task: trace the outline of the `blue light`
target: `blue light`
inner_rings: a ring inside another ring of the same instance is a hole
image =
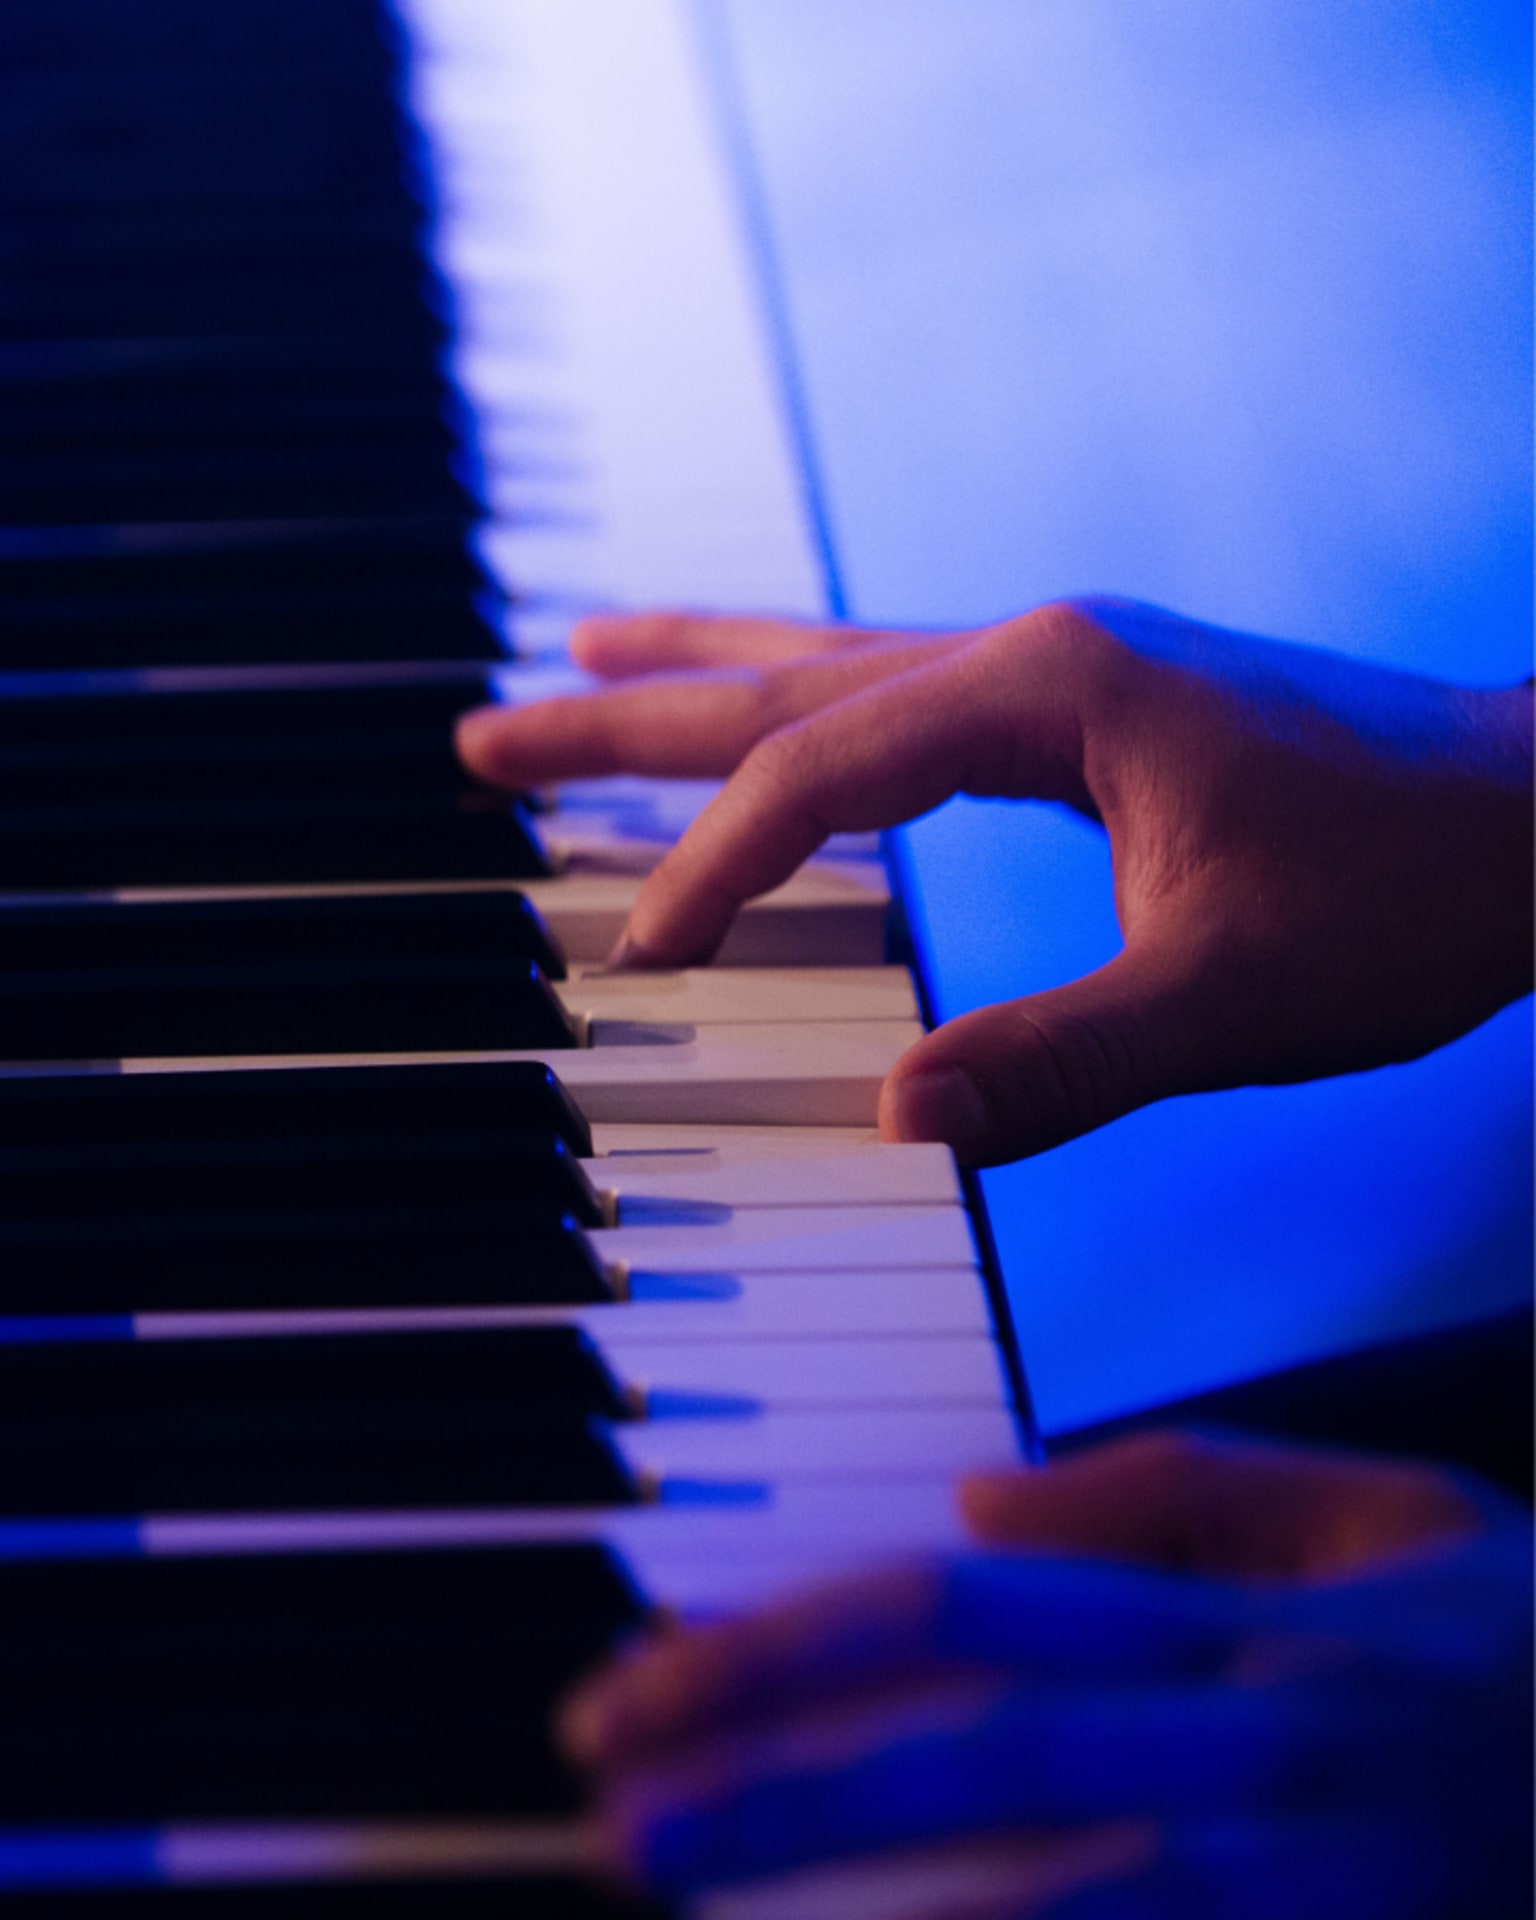
[[[0,1832],[0,1886],[9,1889],[151,1884],[161,1880],[155,1831],[147,1829],[69,1829],[37,1832]]]

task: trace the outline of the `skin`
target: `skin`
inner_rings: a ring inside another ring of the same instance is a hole
[[[619,1871],[678,1894],[860,1853],[986,1837],[985,1897],[934,1909],[941,1916],[1050,1914],[1064,1920],[1293,1920],[1411,1920],[1529,1913],[1530,1539],[1528,1520],[1500,1497],[1428,1468],[1168,1433],[1123,1440],[1049,1468],[970,1481],[962,1504],[985,1551],[821,1587],[751,1617],[652,1637],[573,1696],[560,1723],[567,1750],[597,1777],[609,1853]]]
[[[574,656],[605,684],[588,694],[466,715],[457,740],[466,765],[486,780],[513,787],[619,772],[723,778],[723,789],[643,885],[614,963],[674,967],[709,960],[744,901],[779,884],[834,831],[881,828],[914,818],[956,793],[1063,802],[1102,824],[1109,840],[1123,949],[1107,965],[1068,985],[969,1013],[924,1037],[890,1073],[879,1118],[889,1140],[943,1140],[968,1164],[989,1164],[1036,1153],[1166,1095],[1321,1077],[1415,1058],[1469,1030],[1529,989],[1533,956],[1531,689],[1467,689],[1318,651],[1229,633],[1125,602],[1058,603],[974,632],[932,636],[669,614],[586,621],[573,638]]]
[[[983,1847],[982,1868],[930,1920],[1294,1920],[1494,1920],[1530,1913],[1531,1542],[1528,1515],[1432,1469],[1162,1434],[1119,1443],[1038,1472],[971,1481],[962,1493],[977,1552],[814,1591],[751,1618],[651,1638],[576,1694],[561,1720],[567,1750],[597,1778],[609,1853],[619,1872],[678,1894],[892,1848]],[[1414,1058],[1459,1036],[1529,989],[1532,959],[1532,691],[1475,690],[1217,630],[1122,602],[1058,604],[969,634],[914,635],[668,615],[585,623],[575,653],[605,686],[578,698],[467,716],[459,750],[480,776],[512,787],[622,771],[724,778],[724,789],[642,888],[615,962],[669,967],[709,959],[743,901],[779,883],[832,832],[892,826],[958,793],[1063,802],[1099,822],[1109,838],[1123,951],[1085,979],[953,1020],[911,1048],[885,1084],[880,1126],[888,1139],[943,1139],[972,1164],[1032,1154],[1168,1094],[1315,1078]]]

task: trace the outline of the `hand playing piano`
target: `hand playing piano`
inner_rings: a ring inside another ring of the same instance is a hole
[[[1438,1471],[1347,1456],[1163,1434],[1110,1444],[1047,1469],[972,1480],[962,1494],[969,1523],[989,1550],[816,1590],[748,1619],[655,1637],[578,1692],[563,1717],[566,1746],[599,1777],[607,1838],[620,1870],[677,1893],[882,1851],[980,1845],[980,1886],[933,1913],[982,1920],[1046,1913],[1059,1920],[1406,1920],[1529,1913],[1531,1536],[1528,1519],[1502,1498]]]
[[[885,1085],[880,1125],[890,1139],[947,1141],[964,1162],[987,1164],[1042,1150],[1162,1096],[1244,1084],[1287,1082],[1407,1060],[1461,1035],[1531,987],[1531,690],[1468,690],[1320,651],[1234,635],[1126,602],[1092,601],[1049,606],[976,632],[934,636],[667,615],[587,621],[573,651],[607,687],[518,709],[481,709],[460,723],[460,753],[480,776],[514,787],[617,772],[726,777],[725,787],[643,886],[616,960],[641,967],[707,961],[743,901],[779,884],[834,831],[876,829],[914,818],[956,793],[1064,802],[1103,824],[1110,842],[1123,951],[1081,980],[954,1019],[907,1052]]]

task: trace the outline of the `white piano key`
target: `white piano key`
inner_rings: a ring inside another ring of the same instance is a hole
[[[627,1337],[616,1316],[612,1330],[598,1329],[593,1337],[614,1368],[663,1417],[668,1407],[704,1407],[735,1397],[766,1407],[819,1407],[849,1409],[917,1405],[976,1405],[994,1407],[1008,1403],[1008,1389],[999,1351],[989,1334],[907,1338],[875,1333],[847,1340],[793,1337],[757,1342],[701,1344]]]
[[[635,1027],[622,1045],[612,1023],[601,1045],[567,1050],[177,1057],[139,1057],[118,1062],[122,1073],[273,1069],[296,1066],[379,1065],[485,1060],[536,1060],[554,1070],[590,1121],[722,1124],[869,1126],[875,1121],[880,1086],[892,1065],[922,1033],[916,1022],[866,1021],[839,1027],[800,1028],[782,1024],[705,1027]]]
[[[884,961],[889,895],[881,870],[862,860],[827,860],[808,863],[784,885],[746,904],[716,957],[725,966],[869,966]],[[591,872],[575,866],[554,879],[522,881],[519,886],[541,913],[572,962],[603,962],[623,930],[641,881],[634,874]]]
[[[578,965],[556,991],[569,1013],[593,1023],[602,1021],[710,1024],[839,1022],[861,1020],[916,1020],[920,1017],[911,976],[903,967],[693,969],[674,972],[612,972],[601,966]]]
[[[457,280],[455,368],[473,403],[485,394],[488,410],[568,394],[579,407],[585,485],[576,490],[588,527],[560,563],[559,585],[614,604],[750,605],[815,614],[824,602],[820,569],[752,271],[685,12],[666,0],[629,0],[616,12],[603,0],[505,0],[467,16],[443,0],[405,0],[403,14],[421,51],[411,77],[412,99],[433,127],[443,126],[436,242]],[[559,350],[496,361],[502,338],[519,316],[505,292],[529,283],[557,289],[547,324]],[[509,582],[537,594],[547,583],[536,522],[525,545],[517,525],[502,529],[493,556]],[[488,482],[521,498],[509,447],[491,434]]]
[[[908,1554],[881,1547],[873,1553],[824,1541],[787,1543],[779,1540],[770,1550],[755,1551],[749,1543],[737,1543],[730,1555],[712,1559],[668,1555],[629,1570],[638,1583],[643,1572],[662,1584],[650,1598],[668,1619],[697,1625],[759,1609],[803,1593],[806,1588],[913,1559],[920,1549]],[[935,1551],[944,1552],[955,1543],[942,1541]]]
[[[154,1844],[156,1871],[162,1880],[180,1886],[273,1884],[408,1878],[422,1881],[474,1873],[511,1878],[531,1874],[573,1874],[598,1870],[598,1835],[583,1822],[474,1820],[249,1822],[190,1822],[158,1828]]]
[[[961,1207],[830,1207],[745,1209],[718,1223],[710,1218],[684,1225],[618,1227],[592,1230],[586,1235],[599,1257],[633,1272],[672,1274],[911,1269],[973,1266],[976,1255],[967,1217]]]
[[[737,1129],[736,1135],[689,1128],[599,1127],[593,1130],[597,1157],[582,1163],[595,1186],[618,1196],[620,1225],[640,1225],[664,1208],[695,1202],[735,1207],[854,1205],[947,1205],[961,1202],[960,1185],[951,1154],[940,1145],[878,1143],[866,1135],[795,1129]]]
[[[871,1271],[805,1269],[800,1271],[664,1276],[655,1281],[636,1278],[634,1298],[614,1305],[575,1310],[579,1323],[606,1349],[637,1348],[640,1342],[693,1340],[717,1346],[728,1341],[815,1336],[964,1334],[989,1332],[990,1318],[980,1278],[972,1269],[958,1267]]]
[[[686,1499],[619,1509],[496,1508],[144,1514],[138,1525],[141,1548],[149,1557],[375,1551],[592,1542],[611,1547],[639,1569],[648,1591],[662,1592],[656,1572],[743,1548],[764,1552],[802,1542],[861,1555],[959,1544],[962,1536],[948,1477],[941,1474],[873,1494],[866,1481],[794,1482],[762,1488],[734,1500]]]
[[[721,1343],[802,1336],[985,1334],[991,1325],[982,1287],[974,1270],[958,1266],[877,1272],[819,1271],[661,1276],[634,1281],[636,1298],[588,1307],[454,1306],[452,1273],[442,1277],[443,1304],[418,1308],[288,1310],[138,1315],[135,1326],[138,1338],[261,1337],[433,1327],[573,1325],[582,1327],[604,1347],[630,1349],[644,1343]]]
[[[896,1410],[766,1412],[733,1419],[662,1419],[611,1428],[609,1437],[632,1471],[653,1485],[666,1480],[765,1479],[778,1483],[794,1480],[925,1477],[937,1472],[954,1474],[1015,1463],[1020,1448],[1011,1416],[1001,1407],[908,1407]]]

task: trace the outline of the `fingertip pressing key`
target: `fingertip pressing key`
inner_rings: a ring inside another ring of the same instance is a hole
[[[614,972],[657,970],[663,964],[632,936],[626,926],[604,961],[605,970]]]

